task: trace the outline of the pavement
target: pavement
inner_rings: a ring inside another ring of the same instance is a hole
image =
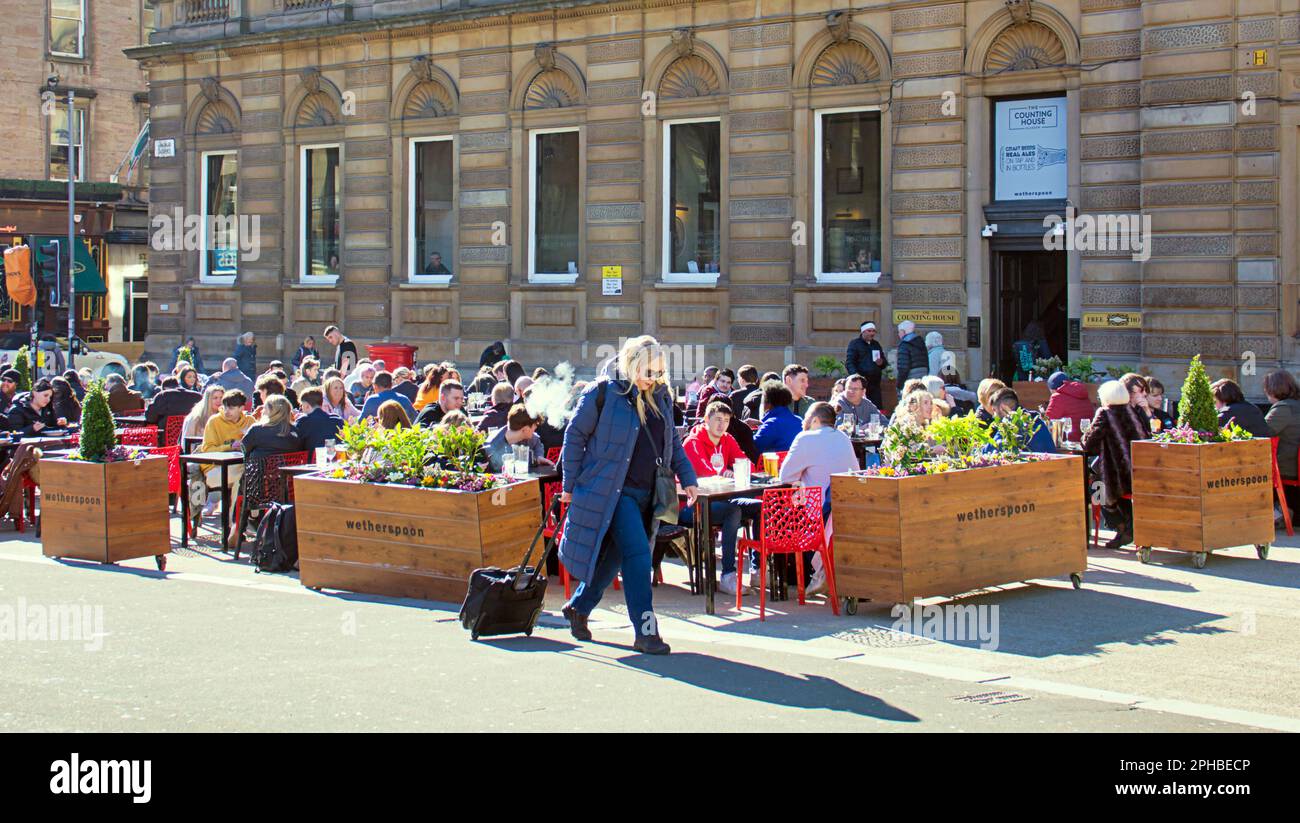
[[[1065,578],[1031,581],[918,604],[943,610],[908,612],[910,627],[887,607],[864,602],[856,616],[834,616],[823,598],[770,603],[766,622],[759,622],[753,596],[741,613],[721,594],[713,617],[685,587],[685,569],[665,563],[666,581],[654,593],[662,633],[675,649],[667,658],[635,654],[621,593],[610,591],[592,619],[595,643],[573,641],[559,612],[564,593],[555,579],[545,614],[534,636],[471,640],[456,620],[458,605],[304,589],[293,575],[264,575],[218,551],[211,533],[190,549],[174,551],[164,574],[147,558],[113,566],[44,558],[34,534],[16,535],[5,525],[0,544],[0,731],[498,730],[577,731],[1300,731],[1300,538],[1280,534],[1267,561],[1247,547],[1215,553],[1201,571],[1182,553],[1157,551],[1147,566],[1131,551],[1092,551],[1081,591]],[[62,635],[49,630],[56,616],[64,622]]]

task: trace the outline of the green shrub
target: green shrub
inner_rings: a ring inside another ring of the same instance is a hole
[[[82,459],[94,462],[103,462],[107,453],[116,445],[113,416],[101,380],[95,380],[88,387],[83,401],[79,453]]]
[[[12,366],[20,375],[17,385],[17,391],[22,392],[30,391],[31,385],[31,364],[29,347],[25,344],[16,353]]]
[[[1218,417],[1215,409],[1210,382],[1198,354],[1191,361],[1188,372],[1182,387],[1178,422],[1180,426],[1190,426],[1193,430],[1210,432],[1218,430]]]
[[[827,355],[817,356],[813,362],[812,367],[815,376],[822,377],[838,378],[845,373],[844,366],[842,362],[831,356]]]
[[[1091,382],[1093,373],[1095,370],[1095,359],[1090,356],[1080,356],[1063,367],[1062,371],[1072,380],[1085,383]]]

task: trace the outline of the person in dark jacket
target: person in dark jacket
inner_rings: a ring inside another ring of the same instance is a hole
[[[848,373],[861,375],[866,381],[867,397],[878,407],[882,406],[881,390],[880,385],[884,367],[886,363],[883,347],[875,338],[877,331],[875,323],[869,321],[861,324],[860,335],[849,343],[846,359],[846,369]]]
[[[171,370],[174,371],[180,360],[180,352],[182,348],[189,348],[190,352],[190,357],[189,361],[195,370],[200,373],[204,373],[206,370],[203,365],[202,358],[195,339],[192,337],[187,337],[184,344],[176,347],[173,351],[173,359],[171,365]]]
[[[315,449],[324,447],[327,440],[336,440],[343,425],[343,420],[322,410],[323,398],[322,389],[313,387],[303,391],[299,398],[300,408],[303,414],[293,425],[304,442],[304,449],[314,455]]]
[[[114,414],[143,411],[146,402],[139,393],[128,388],[124,378],[117,374],[111,374],[105,380],[105,388],[107,392],[110,409]]]
[[[19,393],[18,386],[23,376],[18,370],[11,368],[5,370],[0,376],[0,414],[6,413]]]
[[[360,360],[356,345],[351,339],[346,337],[337,326],[331,325],[324,330],[323,335],[330,344],[335,346],[334,368],[338,369],[341,374],[350,374]]]
[[[736,373],[737,386],[728,394],[728,400],[733,412],[733,419],[738,420],[744,417],[744,400],[757,386],[759,375],[756,366],[745,364]]]
[[[81,418],[81,405],[69,381],[63,377],[55,377],[50,380],[53,392],[52,403],[55,416],[66,420],[70,423],[79,423]]]
[[[789,390],[782,382],[770,381],[763,385],[763,401],[766,409],[759,427],[754,436],[754,446],[760,453],[787,451],[793,441],[803,429],[803,421],[791,411],[790,406],[793,401]]]
[[[480,431],[485,432],[503,427],[507,424],[511,409],[515,402],[515,393],[513,387],[508,383],[500,382],[493,387],[491,396],[492,404],[476,427]]]
[[[309,335],[304,340],[303,344],[299,346],[295,353],[291,359],[291,365],[294,370],[299,370],[302,363],[307,357],[314,358],[319,364],[320,360],[320,356],[313,336]]]
[[[1211,389],[1218,414],[1218,423],[1220,427],[1226,426],[1231,422],[1244,429],[1254,437],[1268,438],[1272,437],[1272,432],[1267,423],[1264,414],[1255,404],[1247,402],[1240,387],[1235,381],[1228,379],[1220,379],[1212,384]]]
[[[34,384],[31,392],[18,395],[8,413],[7,417],[10,430],[19,431],[26,437],[36,436],[46,429],[67,427],[68,420],[57,416],[53,407],[53,390],[51,382],[43,377]]]
[[[1098,458],[1098,474],[1106,494],[1108,512],[1116,526],[1116,536],[1106,544],[1106,548],[1117,549],[1133,540],[1132,500],[1124,497],[1132,493],[1131,442],[1150,438],[1149,424],[1146,415],[1130,403],[1130,393],[1120,381],[1108,381],[1099,388],[1099,395],[1102,405],[1094,415],[1090,428],[1080,442],[1086,456]]]
[[[292,408],[287,398],[280,394],[272,394],[265,399],[261,422],[250,427],[244,435],[242,445],[246,462],[274,455],[305,451],[303,437],[292,426]]]
[[[1055,454],[1057,450],[1051,432],[1036,411],[1026,410],[1030,420],[1029,439],[1023,444],[1023,451],[1037,453]],[[998,391],[992,396],[990,403],[998,418],[1007,417],[1021,407],[1018,395],[1013,389],[1005,388]]]
[[[80,403],[84,398],[86,390],[80,376],[76,370],[70,369],[63,373],[62,377],[70,386],[75,396],[76,400]]]
[[[1092,402],[1086,384],[1071,380],[1061,371],[1052,374],[1047,381],[1051,395],[1045,411],[1048,420],[1070,420],[1070,430],[1066,439],[1077,443],[1081,437],[1081,421],[1090,420],[1095,413],[1095,407]]]
[[[481,354],[479,364],[480,368],[486,366],[491,367],[507,358],[506,350],[502,341],[496,341],[485,348]]]
[[[167,417],[188,415],[195,405],[202,397],[201,393],[182,388],[176,378],[170,376],[162,381],[162,389],[150,402],[144,415],[147,425],[164,426]]]
[[[416,427],[431,428],[440,423],[447,414],[462,409],[465,401],[465,394],[462,384],[454,380],[444,380],[439,387],[439,398],[437,402],[427,404],[414,421]]]
[[[239,369],[244,375],[251,379],[256,379],[258,375],[256,364],[257,356],[257,351],[254,332],[245,332],[238,340],[233,355]]]
[[[1153,432],[1173,428],[1176,424],[1174,417],[1165,410],[1165,386],[1157,379],[1153,377],[1147,379],[1148,386],[1147,407],[1148,415],[1152,422]]]
[[[598,380],[584,392],[566,432],[562,454],[563,478],[561,501],[568,504],[566,524],[559,548],[560,561],[581,584],[562,610],[575,638],[586,642],[593,638],[586,620],[621,570],[629,617],[635,633],[635,650],[649,654],[666,654],[671,650],[660,636],[654,612],[651,582],[652,534],[658,532],[654,514],[657,465],[661,464],[678,477],[689,506],[694,504],[698,491],[696,474],[670,421],[674,399],[668,384],[665,356],[656,339],[647,335],[626,340],[618,355],[619,372],[627,378]]]
[[[1280,476],[1287,480],[1296,480],[1300,475],[1300,407],[1300,386],[1289,371],[1281,370],[1268,373],[1263,380],[1263,388],[1272,405],[1265,418],[1273,437],[1278,438],[1277,461]],[[1284,486],[1292,514],[1300,510],[1300,488],[1293,486]],[[1280,508],[1277,512],[1279,520],[1281,513]]]
[[[525,376],[525,371],[522,365],[518,361],[510,360],[506,360],[502,367],[504,374],[502,379],[513,387],[520,378]]]
[[[902,384],[911,379],[926,376],[929,372],[928,350],[922,337],[916,333],[914,321],[906,320],[898,325],[899,342],[897,352],[895,369],[898,383]]]

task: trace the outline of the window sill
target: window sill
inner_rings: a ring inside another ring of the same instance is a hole
[[[716,287],[721,272],[701,272],[695,273],[688,272],[684,273],[664,273],[662,280],[663,285],[699,286]]]
[[[409,278],[408,282],[399,286],[406,288],[449,288],[454,275],[414,275]]]
[[[293,285],[294,288],[331,288],[335,286],[339,278],[338,276],[314,276],[301,278],[299,282]]]
[[[529,274],[528,281],[530,284],[541,285],[573,285],[578,281],[579,273],[541,273],[535,272]]]
[[[877,285],[882,277],[882,272],[825,272],[816,274],[816,282],[823,284],[848,285]]]
[[[235,286],[237,281],[237,276],[231,276],[227,277],[221,276],[217,277],[209,276],[201,276],[199,282],[199,286],[204,287],[217,287],[222,288]]]

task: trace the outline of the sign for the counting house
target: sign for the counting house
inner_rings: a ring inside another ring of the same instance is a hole
[[[995,103],[995,199],[1000,201],[1011,200],[1061,199],[1067,196],[1067,109],[1065,97],[1001,100]]]

